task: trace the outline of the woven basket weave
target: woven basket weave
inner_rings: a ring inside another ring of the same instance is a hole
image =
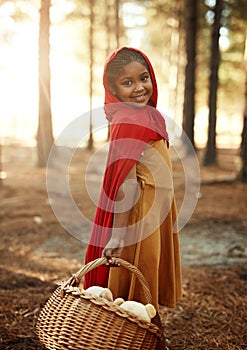
[[[89,263],[83,267],[67,281],[61,284],[51,296],[41,311],[36,327],[37,334],[41,342],[49,349],[64,349],[79,350],[83,349],[92,350],[154,350],[162,335],[160,329],[154,324],[144,321],[138,320],[137,318],[113,303],[85,292],[80,286],[81,278],[88,272],[99,266],[107,263],[107,258],[99,258]],[[134,273],[140,282],[144,292],[147,304],[151,302],[151,295],[146,280],[140,271],[133,265],[121,259],[114,258],[114,261]]]

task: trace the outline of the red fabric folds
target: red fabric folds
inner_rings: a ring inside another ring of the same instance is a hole
[[[148,106],[137,106],[119,101],[109,90],[106,74],[106,69],[108,64],[122,48],[112,52],[105,64],[103,82],[105,90],[105,108],[106,118],[111,122],[110,131],[110,143],[103,183],[93,225],[89,243],[86,252],[85,263],[100,257],[103,249],[111,237],[111,232],[113,223],[114,207],[114,202],[119,188],[128,174],[139,158],[149,140],[159,140],[163,138],[168,141],[165,122],[163,117],[156,108],[158,94],[155,76],[151,63],[145,54],[138,50],[133,48],[128,48],[137,51],[143,56],[148,64],[153,86],[153,92]],[[85,277],[84,284],[85,289],[93,285],[107,287],[108,279],[109,267],[101,266],[87,273]]]

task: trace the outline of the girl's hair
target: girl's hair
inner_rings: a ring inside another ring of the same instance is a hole
[[[140,63],[146,67],[149,72],[149,70],[148,65],[144,57],[138,52],[127,48],[122,48],[117,54],[112,61],[109,62],[107,66],[106,73],[107,78],[109,83],[114,84],[119,74],[124,67],[128,64],[133,61],[136,61]]]

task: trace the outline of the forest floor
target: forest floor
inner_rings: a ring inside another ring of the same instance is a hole
[[[167,347],[171,350],[183,349],[204,350],[218,349],[227,350],[242,350],[247,348],[247,246],[246,242],[247,226],[247,185],[234,181],[235,171],[237,167],[237,150],[219,149],[218,154],[218,166],[201,167],[201,188],[196,208],[191,218],[180,234],[183,277],[183,298],[175,309],[160,308]],[[82,266],[86,244],[75,238],[64,229],[54,214],[49,203],[46,188],[46,173],[44,169],[40,169],[35,166],[35,149],[17,145],[9,145],[2,148],[2,171],[7,172],[0,189],[0,229],[1,233],[0,260],[0,349],[11,350],[39,350],[44,349],[37,338],[35,328],[40,310],[55,288],[57,282],[68,278]],[[85,199],[80,184],[83,175],[82,164],[86,165],[93,153],[82,148],[74,157],[71,176],[74,182],[71,187],[75,201],[80,208],[84,208],[88,216],[93,217],[94,207],[90,200]],[[183,197],[182,170],[179,162],[174,161],[174,172],[176,195],[179,203]],[[200,150],[199,157],[203,154]]]

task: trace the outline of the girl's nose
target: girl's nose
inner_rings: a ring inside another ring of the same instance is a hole
[[[136,92],[141,91],[144,89],[143,85],[141,83],[137,83],[139,84],[136,84],[134,91]]]

